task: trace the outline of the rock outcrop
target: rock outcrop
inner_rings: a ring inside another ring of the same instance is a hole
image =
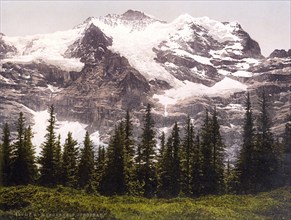
[[[287,58],[289,57],[290,59],[291,55],[291,49],[290,49],[287,51],[283,49],[279,50],[277,49],[275,50],[271,53],[269,57],[272,58],[276,58],[274,57],[281,58]]]

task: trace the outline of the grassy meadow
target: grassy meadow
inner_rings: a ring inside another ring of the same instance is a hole
[[[171,220],[186,219],[291,219],[291,187],[280,188],[276,190],[255,195],[230,195],[208,196],[193,199],[189,198],[161,199],[156,198],[148,199],[139,197],[121,196],[105,197],[98,195],[90,194],[69,188],[60,187],[54,188],[48,188],[36,186],[20,186],[16,187],[4,187],[0,188],[0,219],[102,219],[123,219],[130,220],[167,219]]]

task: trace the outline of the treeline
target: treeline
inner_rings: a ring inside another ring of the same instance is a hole
[[[268,112],[268,103],[267,96],[264,92],[260,98],[259,118],[254,121],[249,93],[246,98],[246,108],[243,130],[243,144],[236,164],[232,168],[225,160],[224,156],[225,146],[221,136],[217,113],[215,108],[210,112],[206,110],[203,124],[198,132],[195,128],[189,116],[183,128],[175,123],[168,137],[163,133],[158,138],[155,129],[155,124],[151,114],[151,105],[147,106],[143,120],[141,136],[137,140],[133,136],[133,127],[129,112],[127,112],[125,118],[117,124],[111,137],[107,148],[99,145],[98,152],[94,152],[93,144],[87,131],[84,140],[81,150],[69,131],[63,147],[60,142],[60,136],[56,137],[55,128],[55,114],[53,105],[49,109],[50,116],[46,131],[45,140],[41,147],[40,157],[36,158],[34,154],[34,147],[31,140],[33,136],[30,126],[26,127],[23,113],[20,113],[17,123],[17,135],[15,139],[11,140],[8,123],[4,125],[1,148],[1,181],[4,186],[35,184],[51,187],[61,185],[85,190],[92,193],[97,192],[103,195],[129,195],[151,197],[156,196],[166,198],[181,196],[197,196],[209,194],[238,193],[254,193],[271,189],[285,185],[291,185],[291,115],[285,127],[285,133],[282,141],[275,140],[270,128],[271,121]]]

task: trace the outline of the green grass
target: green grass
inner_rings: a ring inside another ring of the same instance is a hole
[[[164,199],[150,199],[135,197],[124,196],[120,197],[106,197],[89,194],[69,188],[59,187],[53,189],[35,186],[22,186],[18,187],[6,187],[0,188],[0,219],[32,219],[124,219],[128,220],[151,219],[167,219],[171,220],[188,219],[283,219],[291,219],[291,187],[287,187],[256,195],[233,195],[211,196],[202,197],[195,199],[186,198]]]

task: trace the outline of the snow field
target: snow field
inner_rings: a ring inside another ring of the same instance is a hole
[[[15,46],[18,52],[16,56],[2,60],[5,62],[28,63],[33,61],[37,61],[39,62],[43,61],[49,64],[51,64],[68,71],[79,71],[83,68],[84,64],[79,61],[79,59],[71,58],[65,58],[64,54],[68,47],[73,44],[78,37],[80,37],[83,30],[79,29],[72,29],[65,31],[60,31],[50,34],[46,34],[34,35],[22,37],[11,37],[3,36],[4,41],[11,45]]]
[[[184,81],[184,85],[176,89],[174,88],[165,91],[164,95],[160,95],[154,94],[153,97],[154,99],[158,99],[159,103],[160,103],[165,106],[165,111],[164,115],[166,116],[168,115],[167,108],[168,105],[173,105],[177,103],[178,101],[195,96],[228,96],[234,93],[234,92],[245,91],[247,90],[247,86],[239,82],[228,77],[225,77],[224,79],[216,83],[214,86],[210,87],[201,84],[197,84],[189,81]]]
[[[32,131],[34,135],[33,139],[32,140],[33,144],[36,148],[36,153],[37,157],[40,154],[41,150],[41,146],[45,140],[45,134],[47,133],[46,129],[48,124],[49,114],[47,110],[37,112],[30,109],[24,106],[31,114],[33,114],[34,123],[35,123],[32,127]],[[80,146],[82,146],[86,132],[86,129],[87,125],[74,121],[76,122],[70,121],[56,121],[56,126],[55,133],[56,131],[56,136],[61,135],[61,142],[62,146],[64,144],[67,137],[68,132],[72,132],[72,135],[73,139],[77,141]],[[101,143],[100,138],[99,131],[96,131],[90,135],[90,137],[94,145],[94,146],[98,146],[104,143]]]

